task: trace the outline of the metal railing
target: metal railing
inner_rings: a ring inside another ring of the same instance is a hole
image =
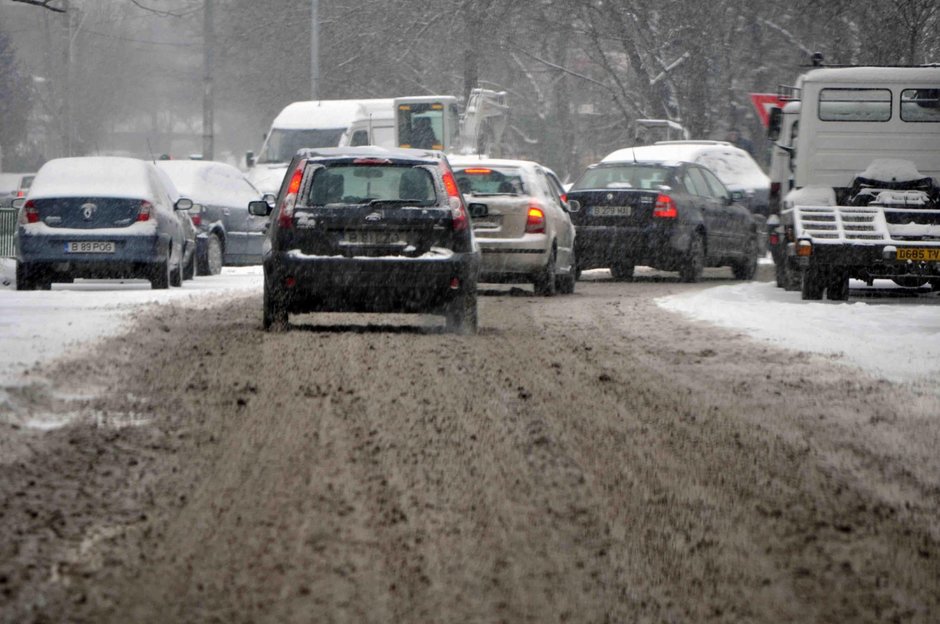
[[[17,224],[17,216],[18,212],[15,208],[9,207],[0,207],[0,257],[14,257],[15,253],[15,248],[14,243]]]

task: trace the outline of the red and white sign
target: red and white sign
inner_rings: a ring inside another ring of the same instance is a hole
[[[770,93],[751,93],[750,96],[753,104],[764,127],[768,127],[770,110],[775,107],[783,108],[787,101],[776,94]]]

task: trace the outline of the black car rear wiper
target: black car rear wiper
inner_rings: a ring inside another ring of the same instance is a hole
[[[374,207],[383,205],[404,206],[427,207],[434,205],[426,200],[408,199],[373,199],[367,204],[371,207]]]

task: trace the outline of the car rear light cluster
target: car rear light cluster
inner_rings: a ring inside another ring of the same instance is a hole
[[[545,233],[545,217],[544,212],[540,206],[533,204],[528,208],[527,219],[525,229],[525,233],[536,234],[540,234]]]
[[[20,213],[19,222],[21,224],[30,224],[39,222],[39,211],[33,200],[28,200],[24,205]]]
[[[148,201],[142,201],[139,207],[137,217],[137,222],[145,222],[150,220],[153,209],[153,205]]]
[[[466,231],[469,227],[469,216],[463,201],[462,195],[451,171],[448,170],[443,172],[442,179],[448,196],[452,214],[452,228],[455,232]]]
[[[665,194],[659,194],[656,200],[653,212],[653,218],[674,219],[678,217],[678,211],[675,201],[669,196]]]
[[[290,230],[293,226],[293,214],[301,184],[304,171],[302,164],[293,173],[287,190],[287,194],[280,207],[278,215],[278,227]]]
[[[202,213],[203,207],[199,204],[194,204],[188,211],[192,222],[194,226],[199,227],[202,225]]]

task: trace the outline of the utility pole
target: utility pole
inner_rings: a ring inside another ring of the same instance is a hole
[[[214,113],[213,90],[213,67],[215,42],[213,0],[204,0],[204,26],[203,30],[204,42],[204,63],[203,84],[204,90],[203,113],[203,139],[202,156],[204,160],[214,160]]]
[[[320,70],[319,47],[319,33],[320,29],[319,18],[319,0],[311,0],[311,95],[313,100],[320,100]]]
[[[63,4],[63,8],[66,14],[67,28],[66,57],[64,96],[63,102],[64,106],[65,146],[66,156],[71,157],[73,153],[72,98],[72,67],[74,56],[73,13],[70,9],[70,4],[69,0],[64,0]]]

